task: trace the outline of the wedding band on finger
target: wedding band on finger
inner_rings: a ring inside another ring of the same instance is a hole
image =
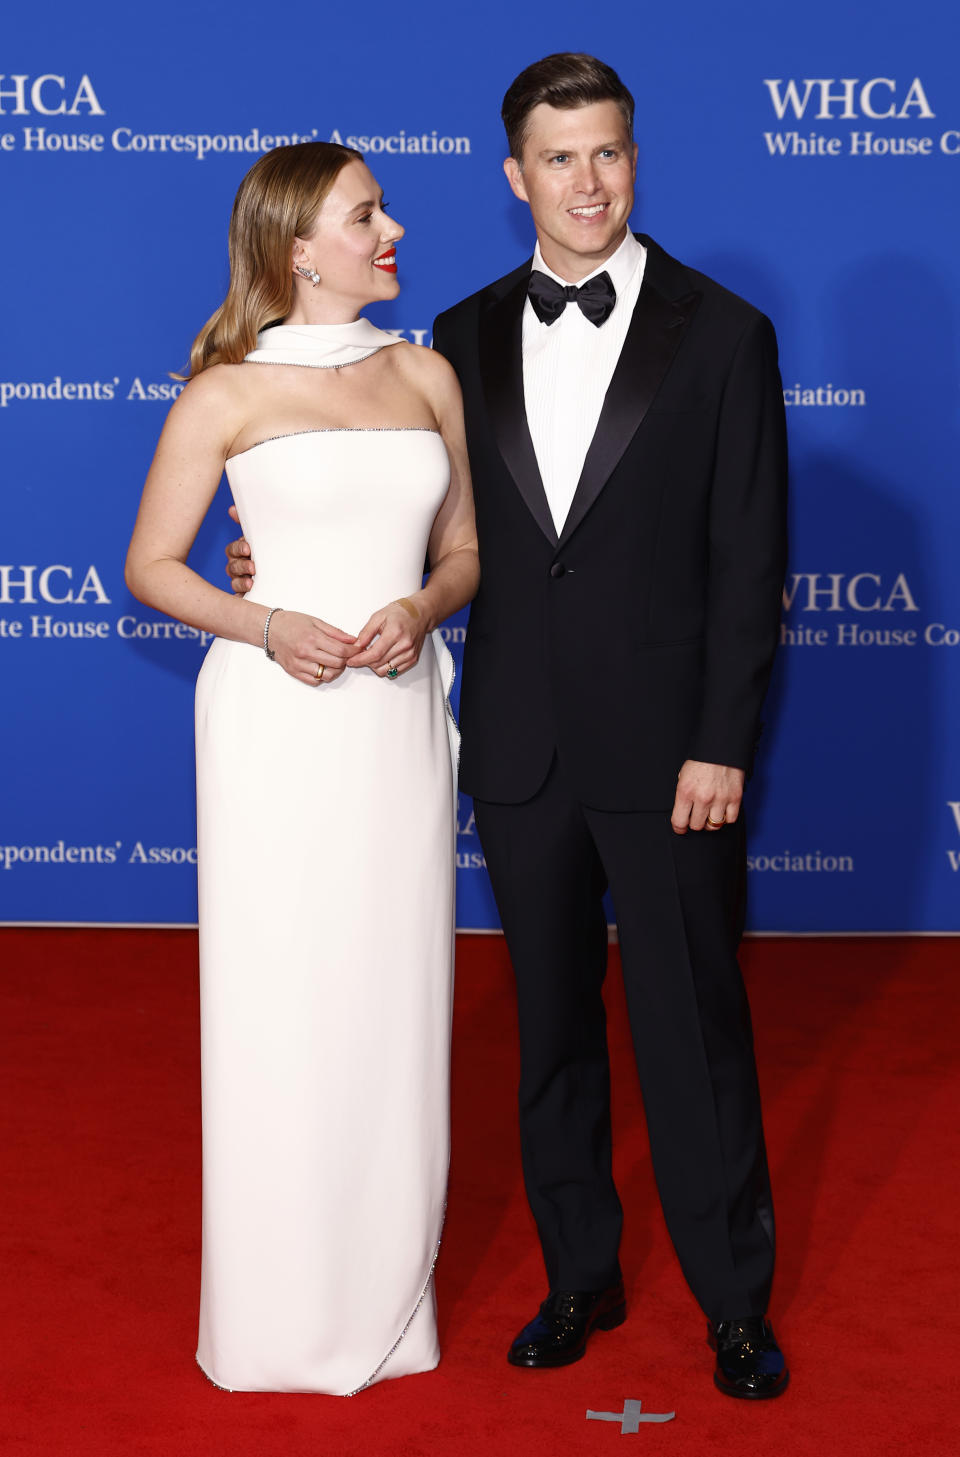
[[[707,826],[713,829],[717,829],[723,826],[726,822],[726,818],[725,816],[718,821],[715,821],[708,816],[706,822]]]
[[[324,675],[325,665],[320,662],[317,666],[316,675],[316,680],[321,681]]]

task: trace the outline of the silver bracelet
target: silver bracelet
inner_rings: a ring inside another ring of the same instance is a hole
[[[265,622],[263,639],[264,651],[268,659],[272,661],[275,660],[275,651],[271,650],[269,646],[269,633],[270,623],[274,613],[283,609],[275,607],[269,611]]]

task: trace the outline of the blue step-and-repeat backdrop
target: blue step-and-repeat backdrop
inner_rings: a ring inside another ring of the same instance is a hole
[[[525,64],[552,50],[589,50],[614,64],[636,95],[640,161],[635,226],[768,312],[778,329],[792,456],[792,540],[779,654],[759,769],[749,793],[752,928],[770,931],[948,931],[960,929],[960,514],[957,489],[960,118],[958,7],[949,0],[808,1],[800,6],[691,0],[684,6],[541,6],[366,3],[363,7],[220,5],[21,4],[7,15],[0,44],[0,160],[3,326],[0,365],[0,678],[2,738],[0,922],[192,923],[196,916],[192,695],[206,640],[140,606],[123,587],[123,559],[144,476],[191,339],[225,292],[227,216],[239,178],[262,150],[296,139],[340,139],[363,150],[405,228],[400,299],[371,313],[376,323],[426,344],[437,311],[517,265],[533,248],[528,212],[507,192],[499,104],[506,85]],[[497,925],[469,804],[461,799],[458,853],[460,927]],[[191,562],[218,583],[231,528],[223,489],[199,536]],[[465,617],[444,629],[456,654],[464,638]]]

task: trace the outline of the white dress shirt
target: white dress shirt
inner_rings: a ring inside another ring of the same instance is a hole
[[[599,328],[588,320],[575,302],[568,303],[561,316],[549,325],[540,322],[528,298],[522,318],[523,379],[526,416],[547,499],[558,535],[562,531],[613,373],[617,364],[641,286],[647,251],[629,230],[622,244],[610,258],[579,282],[578,286],[606,270],[616,290],[616,302],[610,315]],[[559,277],[544,262],[537,243],[532,266],[563,285],[570,282]]]

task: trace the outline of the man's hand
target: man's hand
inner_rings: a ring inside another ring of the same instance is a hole
[[[690,830],[699,831],[705,828],[709,831],[721,828],[724,823],[731,824],[738,818],[743,792],[745,775],[742,769],[687,759],[681,768],[671,820],[673,831],[681,835]]]
[[[232,590],[238,595],[245,595],[253,586],[255,566],[251,556],[249,543],[242,537],[232,542],[226,547],[227,563],[225,570],[230,578]],[[228,514],[239,525],[239,515],[235,505],[230,505]]]

